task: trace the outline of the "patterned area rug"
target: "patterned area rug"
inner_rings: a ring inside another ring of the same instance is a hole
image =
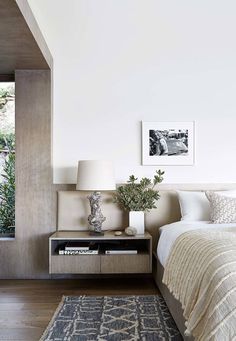
[[[103,297],[85,296],[65,296],[54,315],[47,329],[39,341],[47,341],[51,340],[62,341],[128,341],[156,341],[160,340],[165,341],[171,340],[178,341],[183,340],[174,322],[162,297],[158,296],[107,296]]]

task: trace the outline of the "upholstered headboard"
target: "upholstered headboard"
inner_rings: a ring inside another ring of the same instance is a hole
[[[153,236],[155,245],[158,235],[158,227],[180,220],[180,210],[176,190],[219,190],[236,189],[236,184],[178,184],[170,185],[162,184],[159,185],[161,197],[157,204],[157,208],[145,214],[145,222],[146,228]],[[88,228],[87,218],[90,212],[89,203],[87,197],[89,193],[77,191],[58,191],[58,219],[57,224],[58,230],[87,230]],[[103,224],[103,230],[117,229],[121,230],[128,226],[128,212],[123,211],[115,204],[113,202],[111,193],[103,193],[102,199],[102,210],[103,214],[106,218],[106,220]]]

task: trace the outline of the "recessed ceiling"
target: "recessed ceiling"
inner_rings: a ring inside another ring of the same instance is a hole
[[[0,74],[13,74],[16,69],[48,69],[50,68],[45,59],[25,20],[15,0],[0,0]]]

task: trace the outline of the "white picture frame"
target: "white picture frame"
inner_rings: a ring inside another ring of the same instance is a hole
[[[194,130],[194,122],[146,122],[142,121],[142,165],[193,165],[195,161]]]

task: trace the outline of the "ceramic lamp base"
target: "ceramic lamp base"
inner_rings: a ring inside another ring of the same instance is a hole
[[[101,200],[101,196],[100,192],[93,192],[92,194],[88,196],[88,197],[90,204],[91,209],[91,213],[88,217],[88,221],[90,226],[90,230],[92,233],[96,233],[93,235],[98,235],[96,234],[102,235],[102,224],[106,219],[102,214],[100,206]]]
[[[104,232],[100,232],[90,231],[89,234],[91,236],[97,237],[104,236]]]

